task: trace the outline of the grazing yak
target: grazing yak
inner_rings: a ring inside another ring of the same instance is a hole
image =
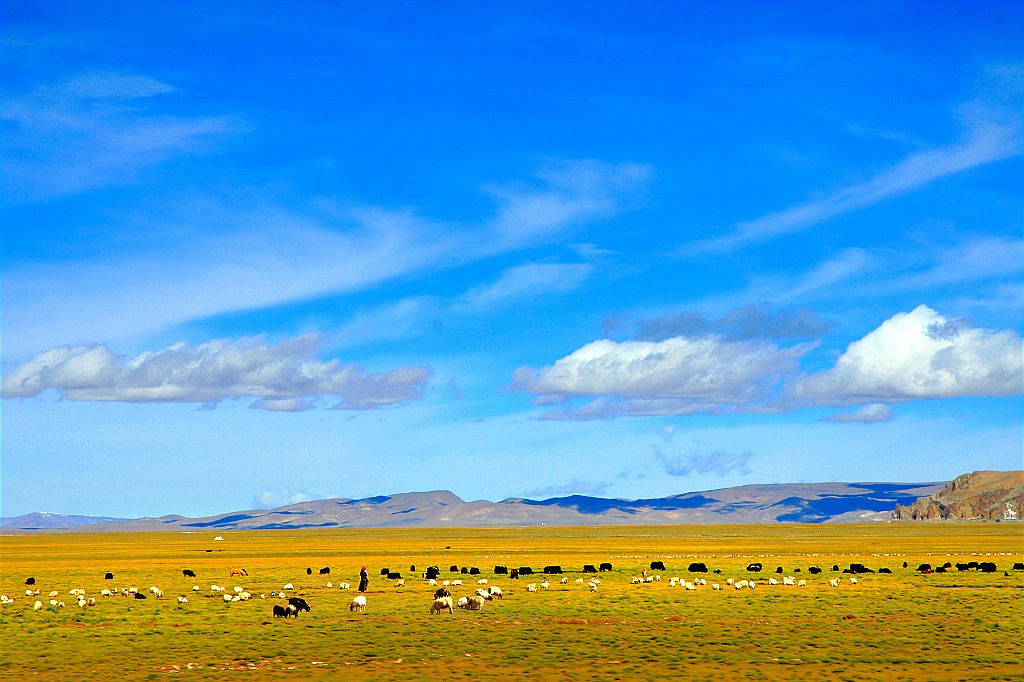
[[[613,570],[612,565],[611,563],[605,562],[600,564],[599,569],[602,572],[608,571],[612,571]]]
[[[521,566],[518,570],[518,575],[522,576],[523,575],[533,575],[533,569],[529,566]]]
[[[104,576],[105,581],[106,580],[112,580],[113,578],[113,573],[111,572],[106,572]]]
[[[190,577],[195,578],[196,576],[195,572],[189,569],[183,569],[182,572],[183,573],[183,577]]]
[[[508,567],[503,565],[495,566],[493,571],[495,575],[508,575],[509,571]]]
[[[555,575],[563,573],[561,566],[555,565],[548,565],[543,568],[543,573],[549,575]]]
[[[654,570],[665,571],[666,569],[664,563],[661,561],[652,561],[650,564],[650,570]]]
[[[303,598],[295,597],[288,598],[289,605],[295,606],[297,610],[309,612],[311,610],[307,602]]]
[[[590,564],[584,564],[582,572],[585,573],[597,573],[598,571],[594,565]]]
[[[25,581],[24,585],[35,585],[36,581],[34,577],[28,577]]]
[[[696,572],[703,573],[707,573],[708,569],[705,563],[699,562],[694,562],[689,565],[688,571],[692,573]]]
[[[319,575],[329,575],[330,573],[330,567],[324,567],[319,570]]]
[[[761,572],[763,567],[760,562],[749,563],[746,569],[749,572]]]

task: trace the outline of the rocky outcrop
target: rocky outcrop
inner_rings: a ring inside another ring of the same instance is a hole
[[[951,520],[1001,520],[1024,519],[1024,471],[999,472],[995,471],[976,471],[958,477],[946,485],[942,491],[920,499],[908,506],[896,505],[891,518],[898,520],[921,520],[928,521]]]

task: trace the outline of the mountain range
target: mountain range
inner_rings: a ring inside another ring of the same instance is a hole
[[[893,518],[893,511],[944,490],[948,482],[908,483],[812,483],[748,485],[648,499],[633,500],[576,495],[539,500],[511,498],[496,502],[481,500],[466,502],[448,490],[406,493],[357,499],[337,498],[303,502],[271,509],[252,509],[196,518],[175,515],[129,519],[38,513],[0,519],[4,532],[66,529],[76,532],[88,532],[265,530],[274,529],[577,525],[705,524],[798,522],[805,523],[884,521]]]

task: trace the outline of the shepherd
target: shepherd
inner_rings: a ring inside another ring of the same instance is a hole
[[[358,588],[358,592],[366,592],[368,588],[369,580],[368,575],[368,571],[366,566],[362,566],[360,570],[360,580]]]

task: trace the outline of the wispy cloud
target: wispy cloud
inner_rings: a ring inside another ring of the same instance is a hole
[[[958,113],[965,130],[960,140],[946,146],[918,151],[864,181],[835,190],[822,197],[736,225],[728,234],[692,242],[680,248],[678,254],[690,257],[731,252],[778,237],[802,231],[835,217],[921,188],[937,180],[983,165],[1018,155],[1022,147],[1020,114],[1003,103],[995,106],[979,100],[962,107]],[[1004,82],[1013,76],[1000,78]]]
[[[547,498],[571,495],[600,496],[606,493],[611,484],[606,482],[586,482],[575,478],[565,484],[544,486],[535,488],[522,494],[525,498]]]
[[[500,305],[511,300],[541,295],[563,294],[577,289],[594,271],[594,266],[584,263],[531,263],[507,269],[494,282],[472,289],[461,296],[454,304],[455,310],[475,310]]]
[[[581,178],[570,182],[572,164],[561,165],[554,186],[505,188],[497,214],[469,226],[438,223],[411,210],[333,204],[325,200],[311,206],[287,208],[257,197],[241,206],[201,200],[182,202],[163,218],[128,221],[126,228],[153,241],[137,252],[112,249],[101,258],[55,263],[8,262],[3,273],[5,357],[18,356],[62,343],[107,342],[142,335],[190,320],[240,310],[250,310],[322,295],[356,292],[395,278],[451,268],[557,238],[588,220],[620,208],[619,194],[645,176],[628,163],[623,167],[585,162],[580,167]],[[591,265],[524,266],[507,274],[505,279],[475,293],[477,303],[527,293],[530,287],[565,286],[583,281]],[[569,278],[564,282],[550,279],[560,275]]]
[[[0,112],[7,126],[2,162],[8,199],[39,199],[73,194],[98,187],[131,182],[138,172],[175,156],[209,150],[216,141],[248,130],[250,125],[237,116],[186,117],[157,112],[155,103],[175,94],[177,88],[143,75],[96,72],[7,98]]]
[[[723,477],[733,473],[737,473],[745,475],[751,473],[748,465],[753,455],[749,449],[739,453],[728,452],[720,450],[708,453],[694,453],[674,455],[668,455],[658,445],[652,445],[656,457],[665,472],[671,476],[685,477],[697,474],[713,473]]]
[[[822,421],[837,423],[858,423],[871,424],[891,421],[893,416],[892,410],[889,406],[878,403],[870,403],[855,410],[839,413],[825,417]]]
[[[657,341],[678,336],[702,336],[712,334],[731,340],[784,339],[806,339],[818,337],[829,329],[829,325],[810,308],[780,308],[768,303],[744,305],[728,311],[717,319],[710,318],[698,311],[690,310],[670,312],[651,318],[636,320],[632,337],[638,340]]]
[[[88,401],[201,403],[207,406],[228,399],[256,398],[251,407],[264,410],[294,412],[310,408],[314,400],[323,399],[333,403],[335,408],[361,410],[399,404],[421,398],[432,371],[426,367],[401,367],[385,372],[372,372],[357,364],[344,364],[336,359],[321,361],[314,356],[320,340],[316,335],[307,335],[271,345],[256,339],[218,339],[194,347],[184,343],[130,357],[120,357],[104,345],[55,347],[6,372],[2,382],[4,398],[30,398],[52,389],[67,400]]]

